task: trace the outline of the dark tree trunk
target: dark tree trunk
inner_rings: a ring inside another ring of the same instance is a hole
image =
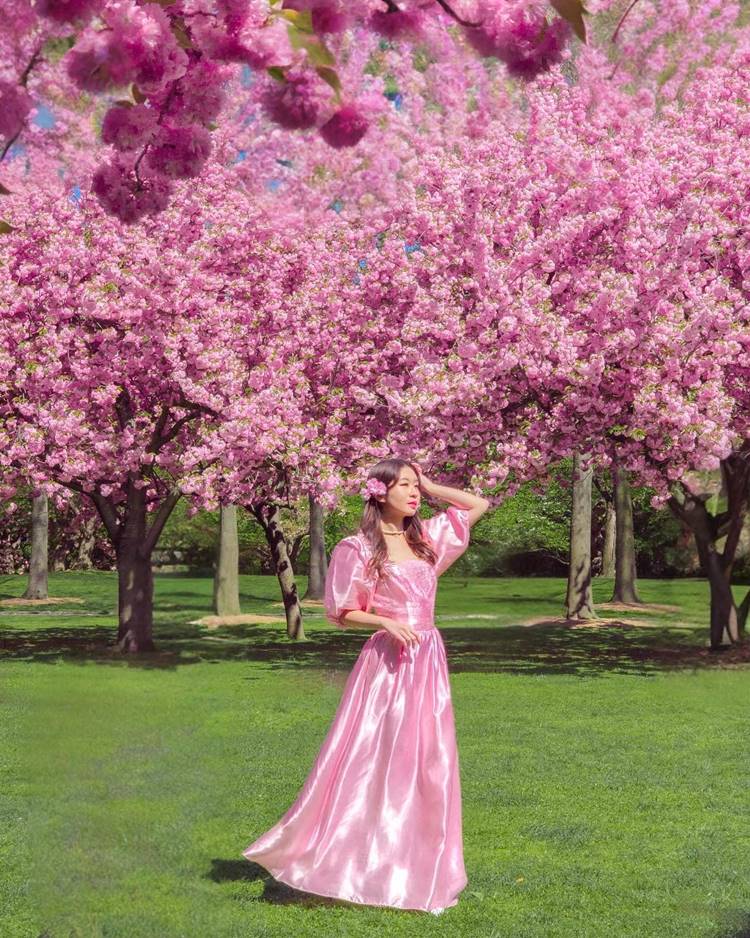
[[[572,508],[570,532],[570,558],[566,602],[566,617],[570,619],[591,619],[598,618],[594,610],[592,597],[591,532],[592,478],[594,472],[590,466],[584,473],[580,470],[581,456],[575,452],[573,460],[573,475]]]
[[[48,500],[45,493],[33,497],[32,506],[31,547],[31,555],[27,588],[23,596],[28,599],[48,599]]]
[[[117,554],[119,594],[118,602],[119,618],[117,644],[122,652],[137,653],[156,650],[153,640],[153,578],[151,562],[151,556],[144,556],[137,542],[126,541]]]
[[[153,639],[153,576],[151,562],[151,550],[146,551],[147,514],[144,490],[130,485],[126,512],[119,541],[116,546],[119,593],[119,619],[117,643],[122,651],[137,653],[155,650]]]
[[[291,562],[288,554],[286,542],[279,524],[280,512],[278,504],[264,503],[250,506],[251,511],[263,529],[271,551],[275,571],[280,585],[287,623],[287,634],[291,639],[305,639],[302,619],[302,614],[297,587]]]
[[[116,644],[120,651],[135,654],[154,651],[153,632],[153,578],[151,558],[165,523],[180,497],[179,492],[172,492],[163,499],[158,509],[152,513],[147,512],[145,489],[137,487],[134,483],[143,480],[134,472],[126,485],[126,501],[116,505],[95,491],[90,496],[94,502],[115,548],[117,563],[119,593],[118,598],[119,621]]]
[[[626,471],[618,466],[613,466],[613,473],[616,527],[615,570],[615,581],[612,602],[631,604],[642,604],[637,592],[636,579],[635,538],[634,533],[631,493]]]
[[[747,467],[735,464],[734,455],[721,464],[725,481],[728,486],[728,510],[717,516],[712,516],[706,508],[707,494],[694,495],[684,487],[680,487],[678,496],[671,496],[668,503],[675,515],[686,523],[694,535],[702,569],[709,582],[710,590],[710,647],[715,650],[740,641],[740,618],[731,587],[731,576],[739,535],[747,508]],[[724,549],[720,554],[716,541],[725,534],[726,538]]]
[[[604,540],[602,552],[602,564],[601,575],[607,577],[615,577],[616,537],[616,526],[615,511],[613,503],[608,500],[606,504],[606,514]]]
[[[322,506],[310,496],[309,501],[310,554],[308,584],[304,599],[323,600],[325,580],[327,571],[327,562],[324,535],[324,512]]]
[[[215,614],[221,616],[240,615],[240,609],[238,571],[239,549],[236,505],[221,506],[220,511],[219,533],[213,596]]]

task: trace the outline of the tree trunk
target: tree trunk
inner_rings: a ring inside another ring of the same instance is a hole
[[[117,643],[121,651],[136,653],[155,650],[153,639],[153,575],[151,563],[151,551],[146,551],[147,512],[144,490],[130,486],[129,488],[126,513],[119,542],[116,546],[119,590],[118,602],[119,616]]]
[[[607,577],[615,577],[616,523],[614,504],[607,500],[604,541],[602,555],[602,566],[601,575]]]
[[[573,479],[572,508],[570,534],[570,558],[566,602],[566,617],[570,619],[598,619],[593,607],[591,583],[592,579],[591,556],[591,513],[593,468],[589,467],[584,473],[580,471],[581,457],[579,453],[575,453],[573,460]]]
[[[219,534],[213,595],[214,611],[218,616],[240,615],[238,567],[239,559],[239,548],[237,522],[237,508],[233,505],[220,507]]]
[[[310,554],[308,584],[304,599],[322,600],[327,570],[327,562],[324,535],[324,512],[322,506],[311,497],[309,497],[310,539],[309,538]]]
[[[132,473],[126,486],[126,500],[116,504],[95,490],[89,496],[96,506],[115,549],[118,575],[118,629],[116,645],[121,651],[134,654],[154,651],[153,634],[153,576],[151,562],[152,554],[165,524],[180,496],[179,491],[172,491],[164,498],[156,511],[148,514],[145,488],[136,486],[136,482],[145,482],[138,474]],[[148,517],[153,518],[149,526]]]
[[[27,588],[23,596],[28,599],[48,599],[48,500],[46,494],[42,493],[33,497],[32,506],[31,547],[31,555]]]
[[[119,617],[117,644],[121,651],[132,653],[150,652],[155,650],[153,639],[153,576],[151,562],[151,555],[145,556],[137,541],[129,540],[118,550],[117,557],[119,593],[118,601]]]
[[[298,592],[293,570],[289,557],[285,540],[279,524],[280,511],[278,505],[271,503],[250,506],[251,511],[263,528],[272,556],[275,571],[280,585],[287,623],[287,633],[290,638],[297,639],[305,638]]]
[[[97,526],[96,519],[93,517],[83,523],[81,534],[77,550],[77,568],[89,570],[93,568],[93,562],[92,555],[96,542]]]
[[[636,581],[635,541],[631,494],[626,471],[618,466],[613,466],[616,528],[615,571],[615,583],[611,602],[630,604],[642,604],[637,592]]]
[[[724,562],[716,547],[715,525],[706,508],[705,497],[691,495],[687,490],[683,490],[681,503],[675,496],[670,497],[669,504],[674,513],[689,526],[695,538],[702,569],[709,582],[710,592],[710,649],[717,650],[740,640],[737,609],[731,587],[731,580],[727,577]]]

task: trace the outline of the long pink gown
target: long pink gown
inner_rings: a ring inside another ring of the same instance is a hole
[[[466,549],[469,539],[468,510],[452,506],[422,523],[438,557],[435,567],[420,558],[389,565],[390,576],[375,584],[365,576],[364,567],[370,548],[360,533],[340,540],[332,552],[325,588],[325,612],[329,621],[348,629],[341,616],[356,608],[407,621],[421,636],[415,648],[405,648],[385,630],[376,631],[366,640],[346,682],[338,708],[310,772],[296,800],[276,824],[247,847],[241,855],[265,867],[278,880],[302,891],[364,904],[435,912],[454,905],[467,882],[463,856],[460,775],[447,661],[442,635],[433,622],[437,577]]]

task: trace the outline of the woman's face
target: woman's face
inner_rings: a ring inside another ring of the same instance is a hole
[[[397,480],[387,491],[384,505],[406,516],[412,516],[418,512],[421,499],[421,493],[417,476],[414,470],[408,466],[401,469]]]

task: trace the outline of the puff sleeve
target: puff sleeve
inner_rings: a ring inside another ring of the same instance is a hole
[[[375,590],[375,580],[365,574],[367,555],[364,547],[356,537],[347,537],[338,542],[332,552],[328,567],[324,591],[324,608],[327,619],[342,628],[351,627],[342,619],[345,613],[352,610],[369,611]]]
[[[422,519],[422,525],[438,555],[435,567],[438,576],[446,570],[468,547],[470,535],[469,510],[451,505],[447,510],[439,513],[428,519]]]

